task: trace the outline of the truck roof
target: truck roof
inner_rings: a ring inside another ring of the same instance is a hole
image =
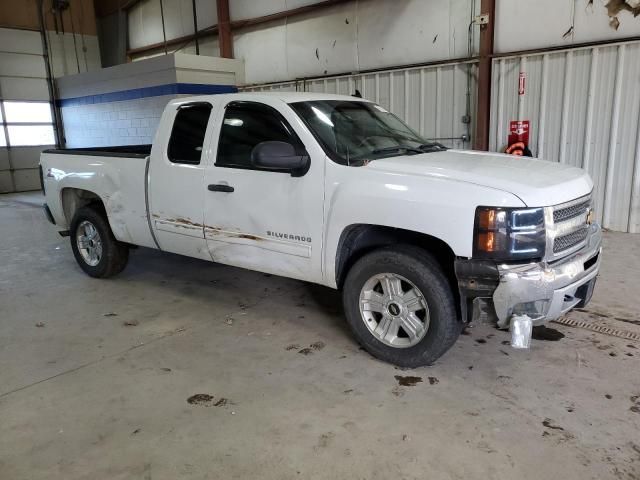
[[[188,97],[180,97],[172,100],[170,103],[182,103],[192,101],[202,101],[210,98],[213,100],[222,97],[226,97],[241,100],[260,100],[260,98],[276,98],[286,103],[292,103],[306,101],[333,100],[354,101],[360,101],[369,102],[369,100],[348,95],[327,94],[323,93],[303,92],[284,92],[271,91],[267,92],[241,92],[229,94],[203,95]]]

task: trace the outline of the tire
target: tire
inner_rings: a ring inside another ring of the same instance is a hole
[[[70,226],[70,237],[71,245],[76,261],[85,273],[94,278],[108,278],[121,272],[127,266],[129,250],[127,246],[115,239],[104,213],[92,207],[82,207],[75,213]],[[91,241],[87,240],[91,236]]]
[[[358,342],[374,357],[404,368],[413,368],[432,364],[452,346],[460,335],[463,323],[459,320],[451,287],[437,261],[427,251],[409,245],[380,248],[364,256],[353,265],[346,276],[343,291],[343,299],[346,318]]]

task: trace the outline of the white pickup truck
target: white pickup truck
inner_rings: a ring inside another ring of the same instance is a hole
[[[108,277],[124,270],[130,246],[142,246],[321,284],[342,290],[345,314],[356,338],[374,356],[407,368],[431,364],[453,345],[465,324],[487,314],[505,328],[514,314],[528,314],[536,324],[555,318],[590,301],[601,260],[601,230],[592,220],[592,181],[584,170],[551,162],[492,153],[452,150],[426,140],[385,109],[361,98],[307,93],[239,94],[178,98],[166,105],[153,145],[44,151],[41,160],[46,215],[70,240],[75,258],[83,270],[92,277]]]

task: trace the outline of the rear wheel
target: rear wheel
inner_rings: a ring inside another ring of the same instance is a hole
[[[380,249],[366,255],[355,263],[346,277],[343,293],[343,298],[346,317],[357,339],[369,353],[382,360],[404,367],[412,368],[431,364],[441,356],[454,344],[460,333],[462,325],[458,318],[453,295],[449,283],[437,262],[427,251],[411,246],[401,246]]]
[[[73,252],[78,264],[88,275],[98,278],[107,278],[121,272],[126,266],[128,259],[128,246],[116,240],[103,213],[91,207],[84,207],[79,209],[74,216],[70,228],[70,239]]]

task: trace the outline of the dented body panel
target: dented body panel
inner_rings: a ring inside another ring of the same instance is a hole
[[[325,268],[327,272],[334,268],[340,237],[348,226],[359,224],[379,225],[427,234],[445,242],[457,257],[471,257],[475,209],[479,202],[505,207],[521,207],[525,204],[513,194],[492,188],[440,177],[424,177],[396,172],[391,173],[375,168],[375,161],[361,168],[352,168],[332,163],[327,166],[325,221],[327,227],[325,233]],[[326,279],[331,282],[336,281],[335,276]],[[329,283],[334,288],[335,283]]]
[[[211,261],[204,237],[204,225],[203,204],[205,200],[206,188],[204,177],[206,166],[205,162],[195,165],[171,162],[168,157],[168,144],[177,111],[181,102],[171,102],[164,111],[152,146],[148,180],[149,206],[151,222],[158,244],[161,250]],[[203,145],[202,157],[205,161],[212,153]]]
[[[299,177],[293,177],[288,173],[218,167],[215,162],[225,108],[229,103],[238,100],[238,95],[219,96],[216,110],[213,114],[213,122],[207,132],[206,151],[210,152],[206,160],[205,185],[216,184],[231,185],[234,189],[233,193],[208,192],[204,201],[205,238],[212,259],[217,262],[318,283],[324,283],[322,264],[324,189],[323,179],[327,162],[324,152],[293,110],[276,97],[264,96],[258,101],[276,110],[286,121],[304,145],[310,159],[309,171]],[[243,97],[255,101],[253,94]]]
[[[88,192],[102,199],[114,236],[122,242],[153,248],[155,244],[148,226],[144,184],[145,174],[148,158],[114,157],[76,154],[68,155],[44,152],[41,157],[41,162],[47,203],[58,227],[64,230],[68,229],[73,215],[72,206],[74,196],[70,193]]]

